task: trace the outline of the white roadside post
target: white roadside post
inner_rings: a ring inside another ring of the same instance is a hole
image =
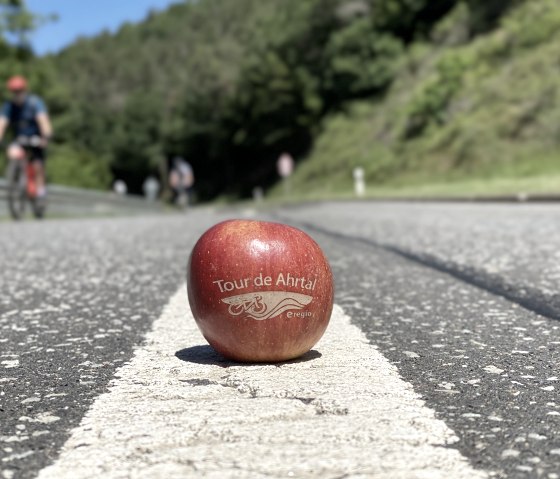
[[[287,153],[283,153],[279,158],[277,162],[277,170],[279,175],[282,179],[284,187],[284,196],[288,197],[290,193],[291,187],[289,179],[293,172],[294,168],[294,161],[291,155]]]
[[[364,169],[360,167],[356,167],[353,171],[354,185],[355,195],[362,198],[365,194],[366,187],[365,182],[365,174]]]
[[[260,203],[263,201],[264,197],[264,192],[262,187],[258,186],[253,188],[252,193],[253,199],[255,203]]]

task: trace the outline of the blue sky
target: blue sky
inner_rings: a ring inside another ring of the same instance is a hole
[[[80,36],[91,36],[105,29],[116,30],[122,23],[127,21],[136,22],[141,21],[151,9],[161,10],[174,3],[179,3],[179,0],[27,0],[28,8],[35,13],[48,14],[58,14],[58,21],[45,25],[32,35],[31,39],[35,51],[39,54],[50,52],[56,52]]]

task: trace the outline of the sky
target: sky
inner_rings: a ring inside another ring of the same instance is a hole
[[[137,22],[143,20],[151,9],[161,10],[174,3],[178,3],[178,0],[27,0],[26,3],[29,9],[33,12],[46,15],[55,13],[58,17],[58,21],[50,23],[42,27],[30,37],[35,52],[40,55],[51,52],[56,52],[71,43],[80,36],[92,36],[106,29],[114,31],[124,22]]]

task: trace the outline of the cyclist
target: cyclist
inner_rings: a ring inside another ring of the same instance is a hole
[[[192,204],[192,193],[194,182],[194,175],[192,167],[183,157],[175,157],[172,161],[172,167],[169,176],[169,183],[173,191],[173,202],[183,207]]]
[[[12,76],[7,83],[7,88],[11,94],[11,99],[6,102],[0,111],[0,142],[2,141],[7,128],[11,126],[14,136],[14,141],[7,149],[8,160],[17,160],[25,157],[25,146],[28,150],[30,155],[29,160],[34,163],[36,177],[37,193],[38,198],[44,197],[46,193],[45,182],[45,174],[46,148],[49,140],[52,135],[52,127],[46,106],[41,98],[28,92],[28,81],[23,76]]]

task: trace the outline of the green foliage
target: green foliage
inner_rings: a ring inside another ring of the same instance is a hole
[[[398,60],[403,51],[401,41],[392,35],[375,30],[370,18],[366,18],[353,22],[345,28],[335,32],[331,37],[326,47],[326,53],[328,65],[327,70],[328,91],[344,100],[362,96],[374,95],[385,89],[391,82],[394,77]]]
[[[248,196],[255,186],[271,187],[277,182],[276,159],[285,150],[301,161],[295,181],[302,189],[307,182],[350,186],[349,170],[356,166],[364,167],[370,181],[387,182],[427,168],[445,176],[451,172],[490,169],[480,139],[498,154],[506,154],[505,139],[515,141],[538,130],[535,125],[551,110],[539,90],[543,83],[536,80],[530,89],[519,87],[520,97],[503,99],[517,106],[504,110],[498,100],[511,91],[503,86],[523,82],[528,73],[519,71],[520,78],[507,78],[507,68],[537,47],[544,50],[546,43],[556,41],[560,25],[560,11],[554,0],[231,0],[207,0],[179,2],[163,13],[152,13],[140,25],[125,24],[116,34],[104,33],[92,39],[82,39],[59,54],[36,60],[25,46],[25,33],[42,21],[26,11],[23,1],[0,0],[0,34],[19,39],[16,47],[0,41],[0,63],[4,72],[27,74],[35,91],[46,98],[54,120],[56,134],[49,174],[53,180],[88,186],[107,186],[115,176],[125,180],[132,192],[139,192],[146,175],[166,176],[167,161],[178,154],[187,158],[195,169],[198,196],[203,199]],[[542,63],[533,67],[554,78]],[[548,85],[548,93],[556,94],[555,85]]]
[[[402,39],[407,43],[427,37],[432,30],[433,26],[453,8],[458,2],[454,0],[386,0],[384,1],[372,2],[372,14],[376,25],[379,30],[389,32]]]
[[[471,32],[474,34],[490,31],[496,26],[507,12],[514,7],[521,4],[523,0],[486,0],[482,1],[478,0],[466,0],[471,13],[470,26]],[[530,4],[535,2],[526,2]]]
[[[539,1],[528,2],[520,8],[515,11],[504,20],[504,29],[507,33],[510,42],[511,48],[516,49],[522,47],[526,49],[550,40],[553,36],[557,36],[560,29],[560,9],[557,1],[551,0],[537,0]]]
[[[372,191],[389,186],[416,185],[470,180],[479,193],[484,193],[482,179],[517,178],[517,185],[534,184],[524,178],[557,178],[560,173],[560,108],[555,99],[560,97],[560,84],[557,79],[557,65],[551,59],[560,57],[560,5],[552,0],[534,0],[515,5],[511,1],[494,30],[469,40],[461,32],[461,37],[455,36],[454,27],[463,30],[476,16],[466,3],[456,9],[434,29],[438,46],[417,42],[408,49],[389,91],[379,102],[361,101],[328,119],[308,159],[296,171],[293,181],[299,190],[337,192],[351,190],[351,168],[362,166]],[[449,185],[446,195],[453,189]],[[547,181],[548,189],[553,181]]]
[[[49,182],[66,185],[96,189],[107,189],[111,183],[111,175],[106,158],[102,158],[87,151],[83,150],[77,150],[68,146],[56,146],[51,149],[47,166],[47,174]]]
[[[407,42],[418,35],[425,35],[454,4],[455,0],[426,1],[422,0],[372,2],[368,0],[235,0],[205,0],[174,5],[168,12],[150,15],[141,25],[124,25],[115,35],[105,34],[90,40],[81,40],[58,55],[43,60],[59,72],[60,80],[72,101],[60,119],[63,141],[108,157],[113,174],[126,180],[132,190],[138,191],[145,175],[164,171],[161,158],[183,155],[194,165],[200,197],[208,199],[225,193],[246,196],[255,185],[268,186],[277,181],[275,162],[282,150],[301,158],[310,149],[324,118],[332,112],[342,109],[349,100],[383,95],[395,76]]]
[[[22,50],[29,50],[28,38],[30,33],[43,24],[50,21],[54,20],[55,16],[40,16],[30,12],[27,8],[24,0],[0,0],[0,36],[4,41],[6,33]]]
[[[448,106],[455,94],[461,90],[464,75],[473,64],[474,60],[469,51],[451,51],[440,58],[435,67],[435,72],[423,83],[410,103],[409,110],[403,133],[403,138],[408,139],[413,138],[421,134],[430,124],[441,125],[445,123],[448,112]]]
[[[137,93],[129,98],[124,109],[116,119],[116,127],[112,133],[112,158],[111,167],[116,176],[126,178],[128,172],[132,171],[135,173],[134,177],[128,177],[128,185],[132,190],[141,191],[143,180],[153,171],[157,169],[157,162],[162,154],[160,140],[161,115],[160,104],[157,98],[152,95],[141,93]]]
[[[310,159],[299,166],[293,178],[293,189],[302,192],[308,188],[325,193],[334,193],[352,189],[352,172],[355,167],[364,167],[368,180],[381,183],[390,178],[397,165],[397,160],[393,152],[385,146],[381,138],[372,138],[370,118],[374,107],[370,102],[361,101],[352,105],[342,114],[333,115],[326,121],[323,133],[319,135]]]
[[[227,135],[221,133],[229,111],[228,107],[234,94],[248,45],[255,40],[253,36],[259,25],[275,14],[270,3],[257,0],[240,0],[234,3],[221,0],[208,0],[198,3],[175,4],[168,12],[153,14],[141,25],[124,25],[115,35],[105,34],[93,39],[81,40],[58,55],[44,59],[44,63],[52,65],[59,72],[59,82],[65,86],[72,101],[59,132],[64,141],[109,158],[112,172],[127,182],[130,190],[139,192],[146,174],[165,173],[161,158],[180,154],[187,157],[195,166],[199,186],[208,185],[207,196],[218,194],[227,184],[218,178],[213,187],[213,175],[224,169],[225,157],[215,158],[226,150]]]

